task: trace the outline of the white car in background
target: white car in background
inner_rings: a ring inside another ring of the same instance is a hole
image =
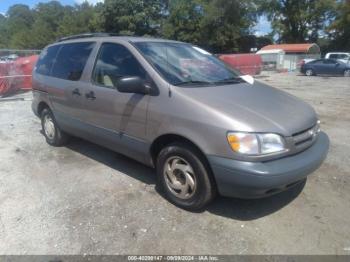
[[[325,57],[327,59],[334,59],[347,64],[350,63],[350,53],[340,52],[333,52],[331,53],[327,53]]]
[[[12,62],[16,60],[19,56],[15,54],[12,54],[8,56],[4,56],[0,57],[0,63],[3,64]]]

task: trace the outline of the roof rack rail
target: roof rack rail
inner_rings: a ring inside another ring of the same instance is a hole
[[[57,42],[60,42],[70,40],[82,38],[99,37],[108,37],[117,36],[121,36],[121,35],[113,33],[83,33],[85,34],[70,35],[72,36],[63,37],[57,40]]]

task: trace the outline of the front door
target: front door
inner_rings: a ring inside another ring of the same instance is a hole
[[[92,74],[92,81],[86,87],[84,95],[85,99],[84,106],[85,111],[84,116],[90,130],[90,135],[99,143],[128,155],[138,158],[136,154],[144,152],[146,146],[145,141],[147,106],[150,96],[130,93],[122,93],[117,90],[117,82],[119,78],[130,76],[138,76],[146,81],[150,81],[147,73],[130,51],[126,47],[121,44],[113,43],[103,43],[100,48]]]
[[[339,74],[338,73],[339,69],[339,65],[340,65],[336,60],[330,59],[326,59],[324,60],[323,61],[322,74],[333,75]]]

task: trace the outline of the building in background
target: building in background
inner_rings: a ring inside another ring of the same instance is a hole
[[[280,70],[283,68],[283,64],[285,53],[282,49],[272,49],[268,50],[261,50],[256,53],[261,56],[263,67],[263,69],[261,70],[268,71],[273,71]]]
[[[317,59],[321,57],[320,47],[316,44],[304,43],[306,44],[291,44],[269,45],[264,47],[256,53],[261,55],[263,62],[264,66],[264,70],[270,69],[279,70],[287,70],[292,71],[297,69],[299,64],[301,60],[306,59]],[[271,66],[275,63],[276,67]]]

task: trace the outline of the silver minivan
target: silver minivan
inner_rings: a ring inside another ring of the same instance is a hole
[[[149,166],[156,168],[158,181],[157,185],[167,199],[178,206],[191,210],[200,209],[210,202],[217,193],[224,196],[243,198],[259,198],[278,193],[305,181],[307,176],[320,166],[328,152],[329,140],[326,134],[320,130],[320,122],[313,108],[299,99],[287,93],[256,81],[251,77],[242,75],[229,67],[208,52],[191,44],[161,39],[115,36],[107,34],[86,34],[64,38],[45,48],[41,54],[33,73],[33,98],[32,108],[35,114],[41,118],[43,132],[49,145],[63,146],[70,136],[77,136],[125,155]]]

